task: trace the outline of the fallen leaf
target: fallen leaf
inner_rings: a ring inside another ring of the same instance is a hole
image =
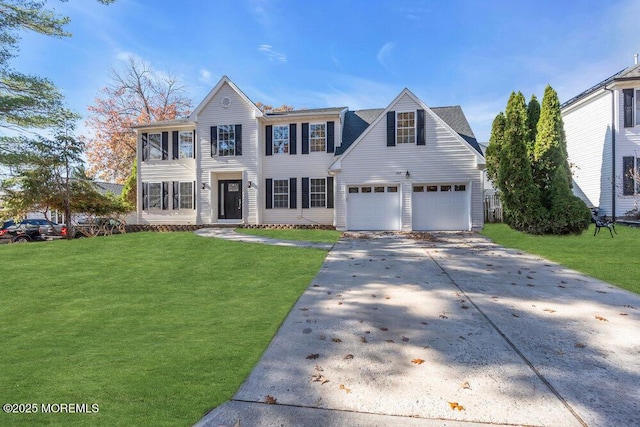
[[[345,355],[343,359],[346,360],[350,360],[354,358],[354,355],[352,354],[349,354]]]
[[[428,325],[428,323],[423,321],[423,322],[420,323],[423,325]]]
[[[527,284],[527,286],[531,287],[535,287],[535,285],[531,284]]]
[[[319,354],[309,354],[306,358],[306,359],[313,360],[317,359],[319,356]]]
[[[383,331],[388,331],[388,328],[386,327],[381,327],[380,330]]]
[[[564,280],[561,280],[562,285],[563,284],[567,284],[568,282]]]
[[[326,340],[326,336],[323,334],[322,333],[319,337],[320,340]]]
[[[366,333],[364,334],[370,334],[370,331],[368,330],[364,332]]]
[[[633,309],[637,309],[633,306],[629,305],[624,305],[624,307]]]
[[[388,296],[386,296],[385,299],[387,299],[387,300],[391,298]]]
[[[493,266],[493,264],[486,264],[486,266],[490,266],[489,267]]]
[[[265,398],[265,403],[270,404],[275,404],[277,403],[277,399],[269,395],[268,394]]]
[[[597,290],[595,291],[598,293],[606,294],[608,292]]]
[[[408,342],[409,340],[409,338],[405,336],[402,336],[402,341],[404,342]]]
[[[390,339],[386,340],[387,343],[394,343],[394,340]]]
[[[596,315],[595,317],[597,320],[604,321],[609,321],[606,318],[599,316]]]
[[[319,365],[315,365],[315,370],[320,372],[324,371],[322,367]]]
[[[376,294],[374,294],[370,295],[374,298],[376,298]]]
[[[464,336],[460,335],[459,338],[463,340],[467,340],[466,339]]]
[[[332,292],[333,291],[327,291],[327,293],[329,296]]]
[[[411,362],[415,364],[420,365],[425,362],[424,361],[423,359],[416,358],[411,361]]]
[[[342,341],[341,339],[337,338],[332,338],[331,341],[337,343],[341,343]]]
[[[458,402],[448,402],[448,403],[452,410],[456,410],[457,409],[459,411],[465,410],[465,408],[461,405],[458,404]]]
[[[342,390],[343,390],[347,393],[351,393],[351,389],[348,388],[343,385],[345,384],[340,384],[339,388]]]
[[[623,316],[627,316],[629,314],[625,313],[621,313],[623,312],[619,313],[619,315]]]
[[[567,288],[565,286],[559,285],[557,286],[560,288]]]
[[[369,341],[365,338],[367,337],[362,336],[361,338],[360,336],[360,340],[362,343],[366,343]]]
[[[471,389],[471,387],[469,383],[470,382],[465,382],[461,384],[461,387],[464,389]]]
[[[466,309],[465,310],[469,308],[469,306],[463,304],[461,307],[462,309]]]
[[[342,305],[344,303],[342,302],[338,302],[338,305]]]
[[[535,278],[529,275],[526,276],[526,277],[531,280],[532,280],[534,279]]]
[[[512,313],[512,316],[517,318],[521,317],[520,316],[514,313]]]
[[[448,319],[448,316],[444,315],[445,314],[441,314],[440,313],[439,318],[444,319]]]
[[[577,342],[579,343],[575,343],[575,347],[578,348],[584,348],[587,346],[583,343]]]
[[[308,311],[309,309],[305,307],[300,309],[302,311]]]
[[[320,374],[315,374],[311,376],[311,381],[314,382],[320,382],[322,386],[323,385],[328,382],[330,381]]]
[[[544,309],[543,311],[551,313],[555,313],[556,311],[557,310],[550,309],[546,308],[548,309]]]
[[[315,284],[314,283],[313,287],[319,287],[319,285]]]

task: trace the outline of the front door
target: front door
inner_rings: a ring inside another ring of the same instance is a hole
[[[219,185],[218,219],[242,219],[242,180],[220,180]]]

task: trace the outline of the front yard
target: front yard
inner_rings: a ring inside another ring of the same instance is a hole
[[[321,250],[279,247],[233,242],[196,236],[192,233],[132,233],[123,235],[88,239],[0,246],[2,265],[0,320],[0,379],[0,399],[1,403],[74,404],[98,405],[99,411],[90,414],[70,413],[0,414],[0,425],[191,425],[210,409],[229,399],[257,361],[292,306],[320,268],[327,252]]]
[[[616,226],[617,235],[612,239],[607,229],[602,229],[600,233],[594,237],[594,225],[581,235],[557,236],[538,236],[530,235],[513,230],[504,224],[486,224],[482,234],[503,246],[514,248],[538,255],[607,282],[614,284],[633,292],[640,294],[640,264],[637,260],[640,256],[640,229],[622,226]]]

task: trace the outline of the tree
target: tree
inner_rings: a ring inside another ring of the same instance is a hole
[[[574,195],[571,190],[572,186],[571,170],[568,161],[566,141],[558,96],[554,89],[548,85],[545,90],[539,120],[537,124],[537,135],[534,147],[534,160],[535,182],[540,191],[542,204],[550,213],[548,232],[558,234],[581,232],[587,228],[590,222],[591,214],[583,201]]]
[[[177,78],[163,73],[156,73],[148,63],[130,55],[121,70],[113,69],[111,73],[111,84],[101,90],[101,94],[88,109],[90,113],[87,124],[93,131],[93,136],[86,140],[86,152],[90,173],[105,180],[121,183],[129,177],[136,151],[136,138],[131,126],[162,120],[171,120],[188,116],[192,103],[185,95],[185,90]]]
[[[530,159],[533,159],[534,144],[536,139],[537,130],[537,126],[540,116],[540,104],[537,99],[536,95],[532,95],[530,100],[527,106],[527,110],[528,138],[528,144],[527,146]]]
[[[9,65],[10,60],[18,55],[19,31],[31,31],[48,36],[57,37],[66,37],[72,35],[63,29],[69,22],[69,18],[57,15],[45,7],[47,0],[0,0],[0,127],[16,130],[22,130],[26,128],[41,128],[51,125],[55,125],[55,112],[61,108],[62,97],[58,90],[52,82],[42,77],[27,75],[11,69]],[[20,142],[19,138],[4,138],[0,142],[0,149],[7,149],[11,143]],[[104,4],[111,3],[115,0],[97,0]]]
[[[264,104],[258,101],[255,105],[264,113],[290,112],[294,110],[294,107],[286,104],[281,105],[283,106],[273,108],[273,106]]]
[[[502,180],[498,175],[500,165],[501,151],[503,143],[505,123],[506,120],[503,112],[500,112],[493,121],[490,140],[485,154],[488,178],[494,183],[502,182]]]
[[[122,197],[123,201],[129,204],[131,210],[135,210],[137,203],[137,161],[138,160],[134,159],[133,166],[130,174],[126,181],[125,181],[122,193]]]
[[[506,106],[504,133],[500,150],[499,165],[497,173],[497,183],[503,205],[505,220],[510,226],[518,230],[537,234],[543,232],[546,219],[546,213],[540,203],[540,193],[533,180],[531,165],[527,151],[527,145],[529,133],[527,111],[524,96],[520,92],[512,93]]]

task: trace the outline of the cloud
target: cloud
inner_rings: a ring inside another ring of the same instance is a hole
[[[199,70],[199,81],[209,84],[211,81],[212,73],[209,71],[203,68]]]
[[[273,50],[272,46],[267,44],[259,45],[258,50],[262,53],[271,61],[286,62],[288,57],[284,54]]]
[[[387,64],[386,62],[395,46],[396,46],[396,43],[392,42],[386,42],[388,43],[384,44],[377,54],[377,58],[378,62],[386,68],[387,68]]]

